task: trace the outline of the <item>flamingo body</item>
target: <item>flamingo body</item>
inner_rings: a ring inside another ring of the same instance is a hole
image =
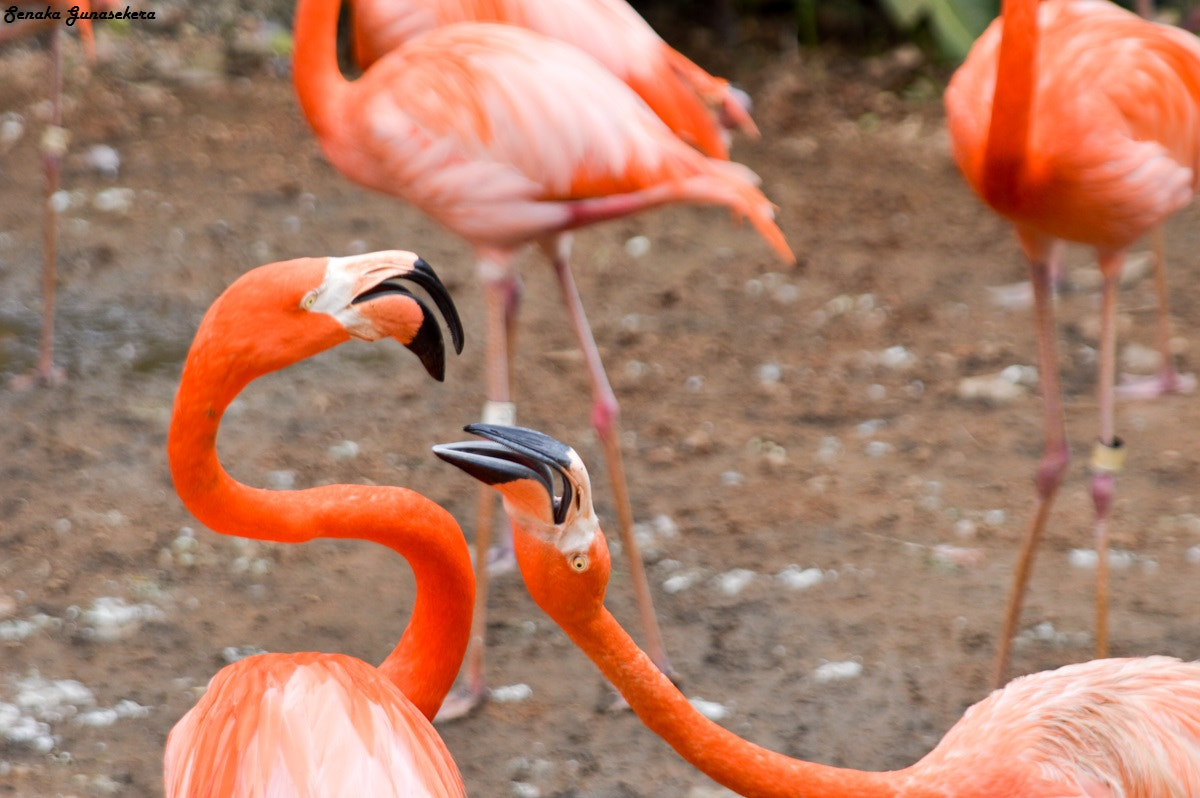
[[[297,84],[301,102],[327,156],[342,173],[364,186],[402,197],[480,249],[513,250],[526,243],[596,221],[677,200],[725,204],[748,217],[784,258],[792,255],[771,218],[773,209],[754,185],[758,181],[746,167],[703,157],[678,139],[625,85],[575,48],[520,28],[491,24],[463,24],[434,29],[392,51],[353,83],[332,79],[342,90],[330,93],[306,62],[307,18],[302,13],[297,20]]]
[[[1035,53],[1036,76],[1024,162],[1018,165],[1017,190],[1009,197],[987,190],[986,159],[1002,31],[1002,20],[994,21],[977,42],[947,88],[945,102],[954,155],[968,183],[1001,214],[1032,234],[1086,244],[1101,250],[1123,249],[1190,202],[1200,182],[1200,41],[1186,31],[1145,21],[1105,0],[1054,0],[1040,4],[1037,23],[1041,32]]]
[[[1121,386],[1126,396],[1146,398],[1194,389],[1195,379],[1178,373],[1173,364],[1161,226],[1170,215],[1191,201],[1200,179],[1200,40],[1182,30],[1153,23],[1102,0],[1005,0],[1002,17],[989,27],[950,82],[944,98],[955,158],[969,185],[994,210],[1012,222],[1030,267],[1043,404],[1044,451],[1036,473],[1037,499],[1016,563],[997,659],[996,685],[1004,683],[1010,647],[1039,541],[1070,458],[1060,386],[1052,285],[1063,240],[1082,243],[1095,249],[1102,278],[1097,390],[1099,430],[1091,461],[1095,548],[1097,552],[1095,652],[1098,658],[1108,654],[1108,523],[1125,446],[1115,432],[1117,287],[1127,248],[1148,232],[1153,232],[1158,303],[1157,336],[1162,363],[1158,377]]]
[[[167,445],[172,477],[181,500],[202,522],[221,533],[295,544],[317,538],[363,539],[389,547],[409,561],[417,585],[410,619],[396,647],[377,668],[346,655],[314,653],[274,654],[246,658],[217,672],[204,696],[171,731],[164,758],[164,781],[167,798],[256,798],[260,796],[459,796],[464,793],[457,769],[430,722],[453,683],[468,643],[474,587],[470,555],[458,525],[443,508],[413,491],[394,486],[326,485],[295,491],[263,490],[235,481],[219,463],[215,447],[223,412],[249,381],[351,340],[394,338],[418,355],[432,377],[443,378],[443,339],[435,315],[404,286],[409,281],[423,288],[443,313],[457,350],[462,350],[461,325],[449,295],[430,267],[410,252],[390,251],[343,258],[307,258],[261,266],[241,276],[208,309],[189,350],[172,416]]]
[[[908,768],[880,773],[837,768],[788,757],[753,744],[704,717],[652,663],[603,605],[611,564],[605,538],[597,522],[586,468],[572,448],[533,430],[493,425],[472,425],[466,428],[488,440],[435,446],[435,454],[500,492],[514,528],[516,553],[524,581],[533,599],[601,669],[647,726],[703,772],[738,794],[763,798],[1071,798],[1183,798],[1200,794],[1200,665],[1165,657],[1096,660],[1020,677],[970,708],[927,755]]]
[[[728,158],[728,142],[723,123],[756,137],[758,132],[741,99],[725,80],[712,76],[668,45],[625,0],[354,0],[353,13],[356,59],[364,69],[423,33],[454,23],[483,22],[507,24],[525,28],[564,42],[588,54],[640,96],[676,134],[711,157]]]
[[[431,723],[378,669],[358,659],[338,654],[303,653],[299,654],[265,654],[247,658],[217,672],[202,699],[172,728],[165,754],[166,794],[173,796],[318,796],[353,798],[364,796],[428,798],[465,795],[456,765]]]

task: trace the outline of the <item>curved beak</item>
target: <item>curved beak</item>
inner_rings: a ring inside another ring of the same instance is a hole
[[[434,445],[433,451],[440,458],[487,485],[499,489],[526,480],[532,480],[543,489],[551,504],[551,515],[555,524],[563,523],[574,498],[574,486],[567,474],[572,465],[572,448],[538,431],[520,427],[485,424],[471,424],[463,430],[478,435],[488,440]],[[561,494],[556,498],[556,480],[561,484]]]
[[[442,332],[437,318],[423,301],[412,293],[401,281],[406,280],[423,289],[439,310],[447,326],[456,353],[461,353],[464,341],[463,327],[455,305],[444,285],[427,262],[406,252],[407,258],[386,257],[397,253],[372,253],[381,257],[377,264],[370,265],[359,274],[355,282],[350,306],[369,321],[374,331],[388,329],[389,311],[395,311],[385,299],[390,296],[403,296],[416,303],[423,316],[415,334],[408,340],[397,339],[420,359],[430,376],[439,381],[444,380],[445,366],[445,350]],[[347,325],[353,335],[354,325]],[[361,337],[372,337],[364,332]]]

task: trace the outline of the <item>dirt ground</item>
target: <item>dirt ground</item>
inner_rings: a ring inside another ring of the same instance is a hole
[[[786,754],[863,769],[897,768],[920,758],[971,703],[984,697],[1016,544],[1032,507],[1032,472],[1041,448],[1040,399],[1027,367],[992,399],[964,398],[969,380],[1035,362],[1029,309],[998,305],[988,287],[1020,280],[1025,272],[1010,231],[969,194],[948,156],[937,71],[910,72],[906,53],[858,60],[827,52],[785,55],[765,48],[718,66],[753,93],[762,141],[737,143],[735,156],[760,173],[800,265],[782,268],[762,241],[719,210],[678,207],[601,225],[576,238],[577,277],[622,408],[626,461],[663,633],[686,694],[721,705],[729,729]],[[279,488],[351,481],[412,486],[449,508],[470,532],[476,486],[428,452],[478,416],[482,392],[482,306],[468,249],[403,203],[354,188],[322,159],[281,73],[226,77],[217,44],[185,29],[177,48],[132,29],[124,39],[102,31],[99,66],[89,80],[72,42],[67,116],[73,139],[63,184],[58,361],[70,375],[65,387],[0,394],[0,795],[159,795],[165,735],[228,658],[250,651],[337,650],[377,663],[391,648],[407,620],[412,578],[404,563],[364,542],[265,545],[224,537],[198,525],[173,494],[165,458],[165,432],[182,360],[203,310],[239,273],[270,260],[398,247],[419,251],[449,284],[466,324],[468,346],[438,385],[396,344],[351,344],[253,384],[229,413],[220,442],[223,461],[240,480]],[[607,691],[593,667],[533,605],[515,574],[496,582],[488,631],[492,687],[529,686],[523,701],[491,701],[471,718],[441,728],[473,796],[713,796],[721,792],[629,715],[599,712]],[[1114,512],[1113,653],[1199,658],[1200,403],[1194,395],[1118,406],[1118,426],[1131,450]],[[1014,664],[1017,673],[1049,668],[1091,656],[1093,571],[1071,551],[1092,545],[1086,456],[1095,432],[1096,276],[1086,252],[1074,250],[1059,323],[1070,438],[1074,455],[1033,580]],[[39,311],[41,175],[36,146],[43,125],[45,53],[10,46],[0,59],[0,375],[5,381],[32,365]],[[521,420],[577,446],[592,468],[602,522],[612,519],[602,459],[589,424],[587,382],[547,267],[528,257],[516,381]],[[1198,211],[1178,216],[1167,229],[1178,361],[1196,371]],[[1143,270],[1123,289],[1121,334],[1129,370],[1143,370],[1153,339],[1153,289]],[[617,557],[608,605],[639,636],[625,568]],[[119,153],[119,171],[104,172],[94,144]]]

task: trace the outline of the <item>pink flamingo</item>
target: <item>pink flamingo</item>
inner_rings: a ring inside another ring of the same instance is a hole
[[[510,359],[513,353],[519,287],[514,258],[529,243],[537,242],[549,256],[588,370],[593,394],[592,419],[609,465],[621,533],[650,651],[661,668],[670,671],[632,528],[632,517],[619,445],[618,408],[568,265],[571,229],[674,202],[718,203],[747,218],[782,258],[794,259],[751,172],[738,164],[707,158],[677,138],[623,83],[577,49],[513,25],[461,24],[434,29],[393,50],[352,83],[338,72],[335,39],[339,0],[301,0],[296,12],[294,78],[300,104],[326,155],[343,174],[360,184],[407,200],[473,245],[484,286],[487,323],[487,420],[512,420],[516,416],[510,390]],[[476,520],[477,596],[472,643],[467,659],[465,688],[446,703],[443,718],[465,714],[485,697],[483,654],[492,500],[482,493]]]
[[[734,128],[755,139],[759,133],[747,110],[750,98],[724,80],[711,75],[667,44],[625,0],[353,0],[352,7],[354,54],[362,70],[419,34],[446,25],[465,22],[486,22],[516,25],[572,45],[591,56],[639,95],[675,134],[711,157],[728,159],[729,131]]]
[[[866,772],[794,759],[755,745],[704,717],[650,661],[603,605],[611,565],[606,542],[595,515],[588,472],[574,449],[541,433],[521,428],[476,424],[466,429],[488,440],[434,446],[437,455],[500,493],[513,526],[516,557],[530,595],[619,689],[643,723],[701,771],[738,794],[763,798],[1001,798],[1114,798],[1118,796],[1193,797],[1200,791],[1200,665],[1163,657],[1097,660],[1021,677],[969,708],[932,751],[910,767],[888,772]]]
[[[1012,222],[1030,266],[1043,397],[1045,448],[1036,473],[1037,499],[1016,566],[996,663],[996,685],[1003,683],[1010,650],[1036,548],[1069,459],[1058,373],[1051,282],[1055,255],[1062,241],[1082,242],[1096,249],[1103,281],[1098,389],[1100,429],[1091,462],[1097,555],[1096,652],[1103,657],[1108,650],[1108,521],[1124,450],[1114,426],[1115,315],[1118,280],[1127,248],[1193,199],[1200,175],[1200,40],[1178,29],[1151,23],[1110,3],[1081,0],[1004,0],[1003,15],[979,39],[946,90],[945,105],[956,160],[968,183],[992,208]],[[1145,396],[1191,389],[1195,381],[1175,372],[1170,351],[1160,242],[1157,272],[1160,309],[1159,340],[1164,364],[1158,378],[1125,388],[1129,394]]]
[[[260,490],[235,481],[220,465],[215,448],[221,417],[229,402],[252,380],[355,338],[371,341],[392,336],[417,354],[432,376],[442,379],[445,349],[436,317],[401,284],[408,280],[426,290],[445,316],[457,350],[463,337],[454,304],[432,270],[412,253],[395,251],[344,258],[303,259],[261,266],[240,277],[213,304],[201,323],[186,361],[170,427],[168,448],[173,480],[183,502],[204,524],[224,534],[295,543],[322,537],[372,540],[398,551],[413,568],[417,593],[411,617],[398,644],[378,668],[346,655],[321,653],[265,654],[244,659],[219,671],[201,700],[176,724],[169,736],[164,761],[166,795],[172,798],[227,798],[256,795],[463,796],[459,772],[431,721],[454,679],[468,643],[474,580],[468,548],[457,524],[444,509],[414,491],[390,486],[330,485],[295,491]]]

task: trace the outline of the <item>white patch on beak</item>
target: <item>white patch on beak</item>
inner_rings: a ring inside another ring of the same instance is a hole
[[[573,448],[570,452],[571,465],[567,470],[567,479],[572,483],[573,493],[571,506],[567,510],[564,521],[559,527],[559,536],[555,544],[558,549],[565,553],[588,551],[599,529],[591,496],[590,478],[585,465]]]
[[[351,337],[367,341],[379,340],[383,336],[352,302],[365,291],[392,277],[401,276],[401,263],[378,256],[406,254],[398,253],[371,253],[365,256],[333,257],[329,258],[324,282],[316,289],[315,300],[307,307],[311,312],[326,313],[339,321]]]

